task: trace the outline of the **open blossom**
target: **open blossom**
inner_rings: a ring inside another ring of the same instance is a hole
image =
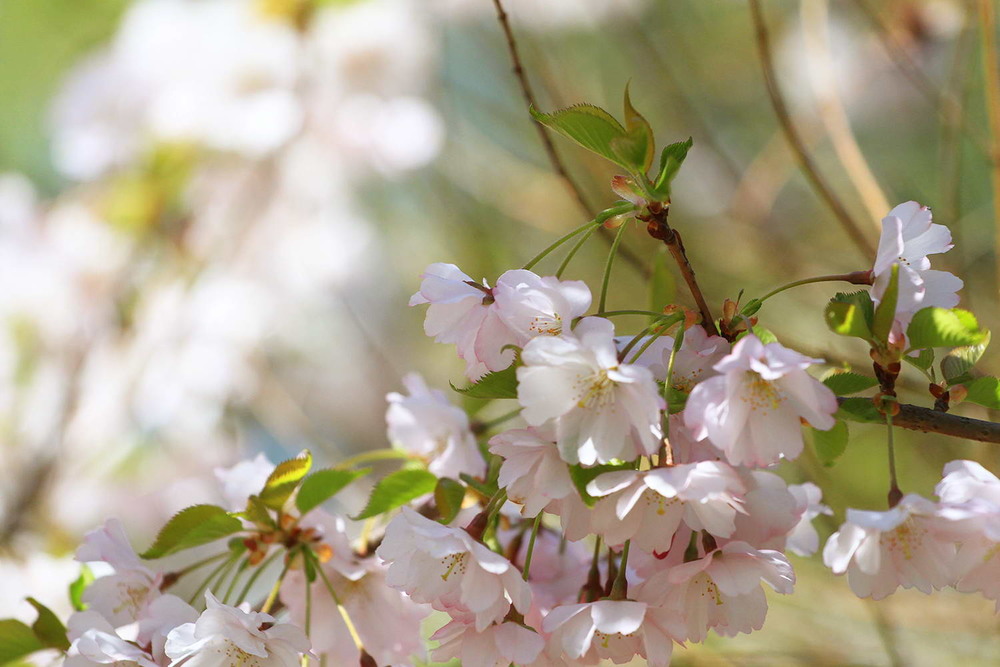
[[[821,503],[822,495],[821,488],[810,482],[788,486],[789,492],[795,497],[800,517],[794,529],[788,534],[786,548],[790,551],[800,556],[812,556],[819,548],[819,536],[811,520],[822,514],[832,515],[832,510],[827,506]]]
[[[409,305],[429,304],[424,326],[425,333],[439,342],[456,344],[458,355],[467,363],[466,376],[476,380],[488,371],[499,371],[509,366],[514,358],[513,350],[503,348],[508,345],[522,346],[534,337],[542,335],[558,335],[575,318],[583,315],[592,301],[589,289],[580,281],[561,281],[553,277],[540,277],[527,270],[512,270],[501,275],[492,289],[485,282],[479,284],[452,264],[437,263],[431,265],[423,275],[420,290],[410,298]]]
[[[669,665],[673,647],[673,628],[677,627],[678,620],[674,614],[664,609],[633,600],[601,600],[596,602],[566,605],[554,608],[545,618],[542,630],[551,634],[550,643],[571,660],[583,659],[589,662],[599,659],[609,659],[618,664],[627,662],[637,655],[646,658],[648,666],[663,667]]]
[[[145,608],[160,596],[161,575],[145,567],[127,540],[121,522],[116,519],[108,519],[104,526],[88,533],[76,553],[76,559],[81,562],[103,562],[115,569],[113,573],[97,579],[84,590],[82,599],[91,609],[101,614],[116,628],[136,621]]]
[[[228,508],[234,511],[241,511],[246,508],[249,496],[260,493],[275,466],[264,454],[260,453],[253,460],[240,462],[230,468],[215,468],[214,473],[216,478],[222,486],[222,494]]]
[[[498,485],[507,490],[508,500],[523,505],[522,515],[533,518],[552,501],[560,499],[576,492],[565,463],[560,457],[555,441],[553,429],[549,426],[507,430],[490,439],[490,451],[504,458],[498,477]]]
[[[795,529],[805,511],[791,492],[787,483],[775,473],[763,470],[752,470],[743,469],[739,472],[747,491],[743,498],[743,512],[736,517],[735,524],[736,528],[730,539],[746,542],[759,549],[772,549],[784,552],[789,533]]]
[[[545,639],[536,632],[514,622],[506,622],[489,626],[484,631],[478,631],[473,623],[467,623],[455,618],[432,635],[431,639],[441,642],[439,647],[433,651],[432,658],[439,662],[445,662],[458,657],[464,667],[507,667],[512,664],[519,665],[532,665],[545,647]]]
[[[191,667],[226,667],[233,664],[253,664],[262,667],[297,667],[302,654],[310,651],[310,644],[303,631],[295,625],[276,622],[275,618],[267,614],[249,611],[248,603],[234,608],[221,603],[208,591],[206,597],[206,609],[195,622],[181,625],[170,632],[167,638],[165,650],[173,665],[185,664]]]
[[[426,460],[430,471],[439,476],[458,478],[462,472],[479,477],[485,473],[486,465],[470,427],[468,416],[464,411],[451,403],[442,391],[430,389],[420,375],[413,373],[404,377],[402,381],[411,395],[407,396],[394,392],[387,395],[389,405],[386,415],[389,440],[396,446]]]
[[[703,379],[715,374],[713,366],[730,352],[730,343],[720,336],[710,335],[701,326],[693,326],[685,331],[683,340],[679,349],[675,355],[671,377],[672,385],[678,390],[690,392],[695,385]],[[646,348],[639,357],[631,362],[650,368],[657,381],[665,381],[675,340],[670,336],[661,336]],[[635,347],[640,350],[647,339],[642,339]],[[620,341],[630,342],[630,337],[620,337]]]
[[[524,408],[522,416],[531,426],[538,426],[554,420],[557,444],[561,455],[566,462],[590,465],[617,460],[631,460],[640,455],[656,453],[661,440],[660,411],[665,407],[650,370],[639,366],[619,363],[615,346],[613,324],[605,318],[590,317],[581,320],[572,333],[564,332],[563,336],[535,338],[526,345],[521,356],[524,366],[518,369],[518,400]]]
[[[806,373],[805,368],[822,361],[804,356],[777,343],[764,344],[751,333],[734,345],[732,352],[713,367],[720,375],[708,379],[695,386],[684,409],[685,423],[694,430],[697,439],[707,439],[724,452],[729,462],[734,465],[763,466],[775,463],[781,458],[795,459],[804,448],[800,420],[804,417],[815,429],[826,430],[832,428],[835,422],[833,415],[838,408],[836,398],[830,389]]]
[[[823,562],[836,574],[847,573],[850,586],[856,595],[880,600],[893,593],[898,587],[918,589],[926,594],[954,582],[956,549],[953,536],[938,515],[938,507],[930,501],[915,494],[908,494],[893,508],[884,512],[848,509],[846,523],[830,537],[823,551]]]
[[[960,302],[956,292],[963,287],[963,281],[950,273],[931,269],[928,255],[946,252],[953,247],[950,231],[944,225],[933,224],[931,210],[912,200],[894,207],[882,221],[882,232],[873,269],[874,279],[872,298],[876,304],[881,301],[889,284],[892,264],[899,263],[899,287],[896,320],[900,329],[904,331],[913,314],[922,308],[933,306],[947,308],[955,307]]]
[[[675,612],[681,620],[681,628],[671,627],[678,640],[703,641],[711,628],[723,636],[733,636],[758,630],[763,626],[768,605],[760,582],[765,582],[778,593],[791,594],[795,581],[793,568],[784,555],[777,551],[756,549],[744,542],[735,541],[729,543],[697,560],[681,564],[654,574],[635,591],[636,597]]]
[[[387,526],[384,539],[376,552],[378,557],[388,562],[387,584],[405,592],[415,601],[429,604],[442,611],[457,610],[474,614],[478,632],[504,618],[512,605],[522,614],[528,612],[531,600],[530,589],[512,563],[475,540],[463,529],[446,526],[422,516],[408,507],[404,508]]]
[[[682,522],[693,530],[706,530],[716,536],[727,537],[733,533],[735,517],[740,508],[744,486],[735,471],[724,462],[705,462],[650,470],[643,472],[631,470],[611,472],[598,476],[587,485],[589,495],[603,498],[595,506],[593,528],[610,545],[619,545],[630,539],[645,552],[668,552],[674,536]]]
[[[72,642],[64,664],[70,667],[89,667],[102,664],[121,665],[135,664],[139,667],[160,667],[151,654],[147,651],[119,636],[114,627],[98,612],[89,610],[73,614],[67,624],[67,638]]]

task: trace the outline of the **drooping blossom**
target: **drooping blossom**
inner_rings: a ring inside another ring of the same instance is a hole
[[[565,463],[560,456],[555,440],[554,430],[550,425],[523,429],[511,429],[494,436],[490,441],[490,451],[504,458],[499,472],[498,485],[507,490],[508,499],[523,506],[522,514],[527,517],[534,517],[554,500],[558,500],[576,492]]]
[[[429,388],[421,375],[410,373],[403,378],[403,382],[409,392],[409,396],[394,392],[387,395],[389,405],[386,415],[389,441],[396,446],[427,461],[429,470],[439,476],[458,478],[461,473],[482,477],[486,469],[486,463],[478,447],[466,413],[449,401],[443,392]]]
[[[120,627],[135,622],[145,608],[160,596],[160,584],[163,577],[146,567],[129,544],[121,522],[113,518],[107,520],[103,526],[88,533],[76,553],[76,559],[81,562],[102,562],[112,567],[114,572],[95,580],[84,591],[82,599],[91,609],[99,613],[110,622],[113,627]]]
[[[522,615],[530,609],[531,594],[519,571],[506,558],[491,551],[463,529],[446,526],[425,517],[406,506],[387,526],[384,538],[376,553],[380,558],[388,563],[387,583],[394,588],[404,591],[415,601],[429,604],[442,611],[457,610],[474,614],[477,631],[482,631],[492,623],[504,619],[512,604]]]
[[[794,459],[802,452],[803,444],[800,419],[805,419],[814,428],[825,430],[832,428],[838,404],[832,391],[807,373],[805,368],[822,361],[804,356],[777,343],[764,344],[752,333],[738,341],[731,353],[713,367],[720,374],[703,381],[694,388],[685,406],[684,420],[699,439],[706,439],[723,451],[731,465],[764,466],[775,463],[781,458]]]
[[[701,326],[694,326],[684,331],[684,337],[680,347],[675,355],[671,375],[671,385],[681,391],[690,392],[697,383],[716,373],[713,368],[731,349],[730,343],[720,336],[710,335]],[[665,335],[660,337],[647,347],[639,357],[631,362],[650,368],[657,381],[665,381],[670,363],[670,358],[675,341],[674,337]],[[641,339],[633,349],[640,350],[647,339]],[[618,340],[631,341],[628,336]]]
[[[736,514],[741,510],[741,496],[746,490],[735,471],[724,462],[706,462],[643,471],[628,470],[605,473],[592,480],[587,487],[588,494],[603,498],[596,503],[593,528],[610,545],[619,545],[628,540],[644,551],[652,553],[670,551],[674,535],[682,522],[693,530],[705,530],[722,538],[733,534]]]
[[[614,340],[614,326],[608,319],[591,317],[581,320],[571,334],[567,332],[560,336],[535,338],[526,345],[521,356],[524,365],[517,370],[519,403],[523,406],[522,416],[532,427],[554,421],[557,442],[561,456],[567,462],[591,465],[619,460],[631,460],[640,455],[655,453],[662,438],[660,412],[665,405],[651,373],[647,368],[618,362]]]
[[[550,611],[543,623],[543,631],[551,634],[549,643],[571,660],[583,659],[589,663],[598,659],[609,659],[618,664],[628,662],[637,655],[646,659],[648,665],[663,667],[669,665],[673,649],[674,631],[678,624],[678,618],[673,612],[637,600],[608,600],[559,606]]]
[[[785,550],[788,535],[800,521],[804,508],[800,508],[795,496],[791,492],[787,483],[775,473],[769,471],[740,469],[740,476],[747,490],[743,498],[743,511],[735,519],[735,530],[730,539],[737,541],[743,541],[759,549]]]
[[[931,210],[912,200],[894,207],[882,221],[882,232],[873,269],[874,279],[872,298],[876,304],[881,302],[890,281],[892,264],[899,264],[899,286],[895,325],[903,332],[915,313],[922,308],[933,306],[951,309],[959,304],[958,292],[963,286],[963,281],[950,273],[932,269],[928,255],[946,252],[953,247],[950,231],[946,226],[932,223]]]
[[[706,554],[701,558],[655,573],[635,591],[636,597],[673,611],[681,626],[670,628],[679,641],[703,642],[710,628],[723,636],[733,636],[758,630],[763,626],[768,605],[760,582],[765,582],[778,593],[791,594],[795,581],[792,566],[781,552],[757,549],[738,540]]]
[[[224,667],[234,664],[254,664],[263,667],[295,667],[300,663],[301,655],[310,651],[310,642],[298,626],[280,622],[268,614],[250,611],[249,604],[234,607],[222,604],[208,591],[206,597],[206,609],[195,622],[181,625],[171,631],[166,640],[165,653],[171,660],[170,665],[188,664],[192,667]]]
[[[88,610],[73,614],[69,619],[67,625],[67,637],[71,643],[64,664],[70,667],[91,667],[104,664],[117,665],[136,665],[140,667],[160,667],[151,654],[134,643],[122,638],[103,615],[95,611]]]
[[[575,317],[582,316],[590,304],[591,295],[585,284],[577,281],[561,281],[552,277],[540,277],[527,270],[512,270],[501,275],[492,289],[486,282],[478,283],[453,264],[436,263],[429,266],[424,275],[419,291],[410,298],[409,305],[429,304],[424,326],[425,333],[439,342],[455,344],[460,358],[466,361],[466,376],[476,380],[488,371],[499,371],[509,366],[514,358],[513,350],[504,348],[509,345],[522,346],[536,336],[559,335]]]
[[[832,510],[827,506],[821,503],[822,497],[822,492],[820,488],[811,482],[788,486],[789,492],[795,497],[800,515],[799,521],[787,537],[786,549],[800,556],[806,557],[814,554],[819,548],[819,536],[815,527],[811,521],[819,515],[832,515]]]
[[[880,600],[895,592],[897,588],[916,588],[926,594],[951,584],[955,578],[956,547],[954,537],[944,524],[936,504],[915,494],[908,494],[892,509],[883,512],[848,509],[846,522],[828,539],[823,552],[824,563],[836,574],[847,573],[850,587],[857,596]]]
[[[460,619],[453,619],[433,634],[430,639],[439,641],[441,645],[432,652],[432,657],[435,661],[444,662],[458,658],[464,667],[507,667],[511,664],[529,666],[533,664],[545,647],[545,639],[536,632],[524,626],[510,621],[492,625],[481,631],[477,630],[474,622],[466,622]]]

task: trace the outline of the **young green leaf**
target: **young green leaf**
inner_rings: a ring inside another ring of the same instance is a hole
[[[822,382],[836,395],[841,396],[852,394],[877,386],[878,381],[874,378],[850,372],[833,372],[823,378]]]
[[[839,293],[833,297],[824,312],[825,320],[829,328],[835,333],[846,336],[856,337],[868,340],[873,339],[872,324],[874,317],[874,307],[869,294],[865,290],[852,293]]]
[[[271,509],[280,510],[302,480],[311,469],[312,461],[311,453],[305,449],[299,456],[279,463],[268,478],[259,497],[266,507]]]
[[[679,171],[694,141],[689,137],[687,141],[674,143],[665,147],[661,153],[659,170],[654,182],[654,192],[666,200],[670,200],[671,190],[671,183]]]
[[[435,503],[440,515],[440,521],[445,524],[450,523],[456,517],[462,506],[466,491],[466,487],[454,479],[446,478],[440,478],[434,490]]]
[[[80,570],[80,576],[69,585],[68,591],[71,604],[75,611],[84,611],[86,607],[82,600],[82,596],[87,587],[94,581],[95,577],[89,566],[82,564]]]
[[[303,516],[338,493],[349,484],[371,472],[371,467],[353,471],[333,468],[320,470],[305,478],[300,487],[295,500],[296,505]]]
[[[494,483],[484,482],[466,473],[460,473],[459,478],[471,488],[487,499],[493,497],[497,492],[499,487]]]
[[[530,107],[529,111],[534,119],[553,130],[574,141],[583,147],[629,170],[630,165],[622,163],[612,147],[614,140],[628,137],[625,128],[607,112],[600,108],[589,104],[580,104],[547,114]]]
[[[968,394],[964,400],[981,405],[994,410],[1000,409],[1000,381],[994,377],[980,377],[967,384]]]
[[[637,172],[645,173],[651,165],[654,157],[655,143],[653,132],[649,123],[633,106],[630,99],[629,88],[627,83],[624,93],[624,115],[626,132],[645,148],[642,156],[636,155],[639,159]]]
[[[990,342],[990,333],[987,331],[982,342],[976,345],[964,346],[953,349],[941,360],[941,370],[944,377],[949,383],[954,383],[971,371],[982,356]]]
[[[916,356],[905,355],[902,357],[904,361],[915,367],[920,369],[925,372],[929,370],[933,364],[934,358],[935,357],[933,348],[925,348],[919,352]]]
[[[33,606],[38,613],[38,617],[32,625],[32,629],[35,635],[46,648],[52,648],[64,651],[68,650],[70,646],[66,628],[53,611],[32,597],[27,597],[27,602]]]
[[[206,544],[241,531],[243,527],[241,522],[221,507],[206,504],[189,507],[174,515],[162,529],[151,547],[139,556],[145,559],[156,559],[183,550]]]
[[[846,450],[849,436],[847,423],[837,419],[833,428],[825,431],[812,429],[813,444],[816,455],[821,464],[827,467],[833,466]]]
[[[459,388],[452,384],[452,388],[457,392],[471,398],[484,399],[517,399],[517,388],[516,363],[506,369],[486,374],[478,381],[466,388]]]
[[[353,519],[360,520],[377,516],[402,506],[420,496],[432,493],[435,489],[438,479],[431,473],[422,469],[404,469],[391,473],[377,483],[372,491],[365,509]]]
[[[774,333],[767,329],[759,325],[754,325],[752,328],[752,332],[764,345],[771,343],[778,342],[778,340]]]
[[[4,665],[18,660],[37,651],[47,648],[39,639],[31,628],[20,621],[13,619],[2,619],[0,623],[0,665]]]
[[[242,513],[242,517],[260,526],[275,528],[276,524],[274,519],[269,512],[267,507],[259,497],[255,495],[248,496],[246,510]]]
[[[907,339],[911,349],[915,350],[936,347],[959,347],[979,345],[986,341],[988,332],[979,329],[978,323],[972,313],[961,309],[948,309],[932,307],[922,309],[915,314],[907,330]]]
[[[577,464],[569,465],[569,473],[575,487],[584,503],[591,507],[597,502],[598,498],[593,497],[587,492],[586,488],[590,481],[604,473],[630,469],[633,467],[631,463],[622,463],[620,464],[606,464],[585,468]]]
[[[892,265],[890,280],[875,311],[872,329],[872,333],[875,340],[886,345],[895,319],[899,293],[899,263]]]
[[[839,420],[852,421],[862,423],[885,423],[885,417],[876,408],[871,398],[847,398],[841,400],[839,408],[835,416]]]

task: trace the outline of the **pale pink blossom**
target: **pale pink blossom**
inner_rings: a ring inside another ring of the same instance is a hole
[[[764,344],[750,333],[738,342],[731,353],[713,367],[720,375],[704,380],[694,388],[685,406],[684,420],[699,439],[707,439],[724,452],[731,465],[767,466],[783,458],[794,459],[802,452],[803,444],[800,420],[804,418],[814,428],[825,430],[832,428],[835,422],[833,415],[838,408],[836,398],[830,389],[808,374],[805,369],[822,361],[804,356],[777,343]]]
[[[167,636],[165,652],[173,665],[185,664],[189,667],[226,667],[230,665],[251,663],[263,667],[297,667],[302,654],[310,652],[310,644],[303,631],[293,624],[277,622],[275,618],[267,614],[250,611],[248,604],[234,607],[223,605],[209,591],[206,595],[206,609],[195,622],[181,625],[173,629]]]
[[[409,393],[409,397],[395,392],[386,395],[389,405],[386,415],[389,439],[393,445],[426,461],[431,472],[439,476],[457,478],[462,472],[475,476],[484,476],[486,469],[486,463],[478,447],[466,413],[450,402],[443,392],[430,388],[419,374],[412,373],[405,376],[403,382]]]
[[[725,463],[706,461],[646,471],[625,470],[605,473],[592,480],[587,487],[589,495],[602,498],[596,503],[593,528],[610,545],[619,545],[629,540],[640,549],[652,553],[670,551],[674,535],[682,522],[694,531],[705,530],[719,537],[732,536],[736,514],[741,510],[741,496],[746,490],[735,470]]]
[[[603,318],[591,317],[582,319],[571,334],[535,338],[526,345],[521,355],[524,365],[517,370],[519,401],[524,408],[521,415],[530,425],[537,426],[554,421],[557,442],[561,456],[566,462],[587,465],[634,459],[639,455],[655,453],[661,441],[660,412],[665,405],[650,371],[640,366],[619,363],[615,346],[613,323]]]
[[[514,622],[506,622],[492,625],[481,631],[477,630],[475,623],[452,620],[432,635],[431,640],[440,641],[440,646],[431,653],[434,661],[443,662],[458,658],[464,667],[507,667],[512,664],[527,666],[534,664],[545,647],[545,639],[535,631]]]
[[[893,508],[884,512],[848,509],[846,523],[828,539],[823,552],[824,563],[836,574],[847,573],[850,586],[856,595],[881,600],[900,588],[916,588],[926,594],[950,584],[955,580],[956,549],[953,537],[943,524],[938,507],[930,501],[915,494],[908,494]]]
[[[914,314],[922,308],[933,306],[951,308],[958,305],[957,291],[963,287],[963,281],[948,272],[932,270],[928,255],[946,252],[953,247],[950,230],[943,225],[933,223],[930,209],[910,200],[893,208],[882,222],[882,231],[873,270],[874,278],[872,297],[876,304],[881,302],[889,283],[892,264],[899,264],[899,286],[895,325],[903,332]]]
[[[242,461],[229,468],[215,468],[214,473],[221,486],[221,492],[227,508],[234,511],[243,511],[246,507],[250,495],[258,495],[262,490],[268,478],[276,466],[261,452],[254,459],[247,461]]]
[[[790,491],[787,483],[777,475],[768,471],[743,469],[739,472],[747,491],[743,499],[743,512],[735,518],[736,529],[731,538],[735,541],[746,542],[759,549],[785,550],[788,535],[799,522],[805,508],[799,508],[797,499]]]
[[[64,664],[70,667],[88,667],[105,664],[116,665],[128,665],[133,664],[139,667],[160,667],[152,655],[135,644],[119,636],[114,627],[99,612],[87,610],[73,614],[67,622],[67,637],[71,643]]]
[[[521,347],[534,337],[542,335],[559,335],[568,329],[573,319],[583,316],[590,307],[592,298],[589,288],[581,281],[562,281],[554,277],[540,277],[528,270],[512,270],[502,274],[493,290],[495,305],[500,318],[516,336],[516,343]]]
[[[524,516],[534,517],[554,500],[558,500],[576,492],[565,462],[561,459],[555,440],[554,430],[550,425],[523,429],[512,429],[501,433],[490,439],[490,451],[504,459],[499,472],[498,485],[507,490],[508,499],[523,506],[521,512]]]
[[[975,500],[980,500],[988,502],[1000,507],[1000,479],[977,462],[966,460],[956,460],[945,465],[943,478],[935,488],[935,492],[943,503],[964,503]]]
[[[475,540],[463,529],[446,526],[425,517],[406,506],[387,526],[384,538],[376,553],[380,558],[388,563],[387,584],[405,592],[415,601],[430,604],[443,612],[453,609],[474,614],[478,631],[504,618],[512,605],[522,614],[527,613],[531,602],[530,589],[512,563]]]
[[[815,527],[811,521],[819,515],[832,515],[832,510],[827,506],[821,503],[822,497],[822,490],[810,481],[802,484],[788,486],[789,492],[796,498],[797,510],[800,514],[799,520],[787,537],[786,549],[800,556],[806,557],[815,554],[819,548],[819,536]]]
[[[598,659],[609,659],[618,664],[628,662],[637,655],[646,659],[648,666],[663,667],[669,665],[674,644],[673,628],[677,628],[678,620],[672,612],[643,602],[628,600],[602,600],[595,602],[559,606],[550,611],[543,623],[543,631],[551,634],[550,643],[571,660],[583,659],[587,662]]]
[[[766,616],[767,602],[760,582],[765,582],[778,593],[791,594],[795,582],[794,571],[783,554],[770,550],[758,550],[743,542],[730,542],[719,549],[708,553],[702,558],[675,566],[655,574],[637,588],[636,597],[674,612],[680,624],[669,628],[679,640],[703,641],[710,629],[723,636],[735,636],[740,633],[749,633],[762,627]]]
[[[731,348],[730,343],[720,336],[710,335],[701,326],[693,326],[685,331],[683,340],[679,349],[675,355],[671,377],[671,383],[674,388],[689,393],[697,383],[716,374],[712,367],[729,353]],[[665,381],[675,340],[672,336],[664,336],[657,338],[638,358],[629,360],[650,369],[657,381]],[[641,349],[648,340],[647,336],[634,345],[633,350]],[[617,340],[627,343],[632,339],[629,337],[621,337]]]

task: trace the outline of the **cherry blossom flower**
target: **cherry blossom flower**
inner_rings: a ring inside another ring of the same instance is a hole
[[[67,624],[67,638],[72,642],[64,664],[70,667],[88,667],[101,664],[126,665],[134,664],[140,667],[160,667],[152,655],[135,644],[126,640],[118,635],[114,627],[98,612],[89,610],[73,614]]]
[[[523,615],[530,609],[531,594],[519,571],[505,558],[493,552],[475,540],[463,529],[446,526],[426,518],[406,506],[387,526],[384,539],[376,553],[383,560],[388,562],[387,584],[405,592],[415,601],[429,604],[442,611],[454,609],[474,614],[478,632],[504,618],[512,605]]]
[[[661,440],[660,412],[665,405],[650,371],[640,366],[619,363],[615,347],[613,324],[607,319],[591,317],[580,321],[573,333],[560,336],[535,338],[526,345],[521,356],[524,366],[517,369],[519,401],[524,408],[522,416],[532,427],[554,421],[559,452],[566,462],[587,465],[633,459],[640,455],[655,453]]]
[[[704,380],[694,388],[685,406],[684,419],[698,439],[707,439],[724,452],[729,462],[734,465],[763,466],[775,463],[781,458],[795,459],[804,447],[799,419],[805,418],[813,428],[824,430],[832,428],[835,422],[833,414],[838,408],[836,398],[830,389],[806,373],[805,369],[821,360],[806,357],[777,343],[763,344],[756,336],[748,334],[738,342],[731,353],[713,367],[720,375]]]
[[[804,508],[800,508],[797,499],[790,491],[787,483],[777,475],[768,471],[742,469],[739,474],[747,490],[743,498],[743,512],[736,517],[735,524],[736,528],[730,539],[746,542],[759,549],[768,549],[784,551],[789,533],[793,530],[801,518]]]
[[[498,485],[506,490],[510,500],[523,506],[521,511],[524,516],[534,517],[551,502],[576,493],[566,465],[559,455],[552,426],[542,426],[523,429],[512,429],[494,436],[490,441],[490,451],[505,458],[499,472]]]
[[[598,476],[587,485],[589,495],[603,498],[595,506],[593,528],[610,545],[619,545],[630,539],[642,550],[652,553],[670,551],[674,535],[682,522],[694,530],[705,530],[722,538],[733,534],[735,517],[740,508],[744,486],[735,471],[725,463],[708,461],[640,472],[632,470],[611,472]]]
[[[440,646],[431,653],[434,661],[445,662],[458,657],[464,667],[506,667],[511,664],[522,665],[532,665],[545,647],[545,639],[536,632],[522,625],[512,622],[491,625],[482,631],[478,631],[473,623],[455,619],[446,624],[431,636],[431,640],[440,641]]]
[[[822,514],[827,515],[832,515],[832,510],[827,506],[821,503],[822,495],[821,488],[810,482],[788,486],[789,492],[795,497],[800,515],[799,521],[788,535],[786,549],[800,556],[806,557],[814,554],[819,548],[819,536],[812,522],[814,518]]]
[[[627,662],[637,655],[646,658],[648,666],[663,667],[669,665],[673,647],[673,629],[677,627],[678,619],[672,612],[637,601],[629,600],[602,600],[595,602],[557,606],[544,618],[543,631],[551,634],[550,642],[571,659],[609,659],[619,664]]]
[[[103,616],[115,627],[120,627],[136,621],[144,609],[159,596],[162,577],[145,566],[127,541],[122,524],[116,519],[108,519],[104,526],[88,533],[76,554],[76,559],[81,562],[103,562],[115,569],[113,573],[97,579],[85,589],[82,599],[89,607]]]
[[[513,270],[504,273],[498,280],[493,292],[499,316],[515,335],[517,345],[522,346],[535,337],[541,335],[558,335],[568,328],[572,320],[585,314],[591,304],[592,297],[588,286],[580,281],[562,281],[554,277],[540,277],[528,270]]]
[[[951,308],[958,305],[957,291],[963,287],[963,281],[950,273],[931,269],[928,255],[946,252],[953,247],[950,231],[945,226],[933,223],[930,209],[910,200],[893,208],[882,222],[882,231],[873,270],[875,280],[872,291],[872,299],[877,305],[882,299],[890,281],[892,264],[898,263],[900,267],[896,320],[900,330],[904,331],[913,314],[922,308],[932,306]]]
[[[240,511],[245,510],[249,496],[260,493],[275,466],[264,454],[260,453],[253,460],[240,462],[230,468],[216,468],[213,473],[222,486],[222,494],[228,508],[234,511]]]
[[[477,445],[475,437],[471,430],[467,414],[449,401],[443,392],[430,389],[420,375],[413,373],[404,377],[402,381],[411,395],[407,396],[394,392],[387,395],[389,405],[386,415],[389,439],[394,445],[427,461],[429,470],[435,475],[456,478],[462,473],[480,477],[486,472],[486,463]]]
[[[926,594],[950,584],[955,580],[956,549],[953,536],[944,528],[937,505],[915,494],[908,494],[893,508],[884,512],[848,509],[846,523],[828,539],[823,552],[824,563],[836,574],[847,572],[849,585],[856,595],[880,600],[893,593],[898,587],[916,588]]]
[[[668,626],[678,640],[703,641],[711,628],[723,636],[735,636],[740,633],[749,633],[762,627],[766,616],[767,602],[760,582],[765,582],[778,593],[791,594],[795,580],[792,567],[783,554],[772,550],[758,550],[745,543],[736,541],[710,552],[703,557],[654,574],[635,591],[636,597],[674,612],[681,626]]]
[[[689,393],[697,383],[715,374],[713,366],[730,352],[730,343],[720,336],[710,335],[701,326],[693,326],[685,331],[681,347],[674,356],[674,363],[671,378],[674,388]],[[631,362],[650,368],[656,380],[661,382],[665,381],[675,339],[670,336],[661,336],[642,352],[640,356]],[[636,348],[641,348],[648,338],[644,338],[637,343]],[[629,337],[621,337],[617,340],[631,341]]]
[[[221,603],[208,591],[206,597],[206,609],[195,622],[181,625],[172,630],[167,636],[165,652],[173,665],[185,664],[191,667],[224,667],[234,663],[241,664],[250,663],[264,667],[297,667],[301,654],[310,652],[310,643],[301,629],[289,623],[280,623],[268,614],[249,611],[249,604],[234,608]]]
[[[1000,507],[1000,479],[977,462],[966,460],[957,460],[948,463],[944,468],[944,476],[935,488],[935,493],[943,503],[964,503],[976,500],[986,501]]]

